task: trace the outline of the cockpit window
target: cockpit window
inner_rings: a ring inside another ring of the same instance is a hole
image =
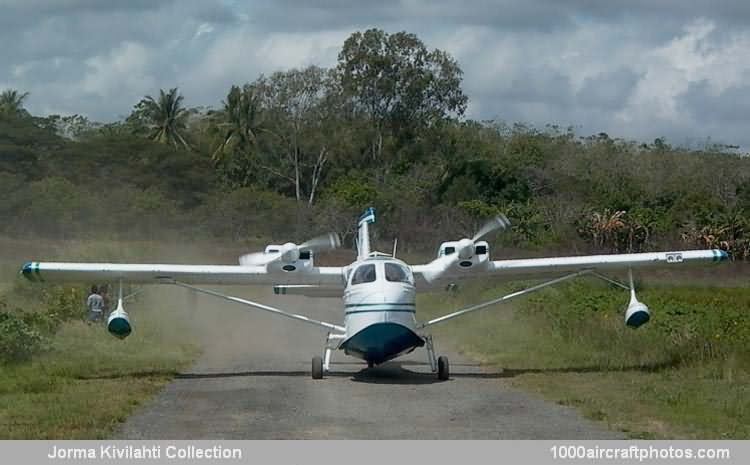
[[[408,271],[402,266],[394,263],[385,263],[385,276],[387,281],[394,282],[401,282],[408,283],[410,282],[409,275]]]
[[[376,272],[374,264],[366,264],[362,265],[356,269],[352,278],[351,283],[353,285],[372,282],[376,281]]]

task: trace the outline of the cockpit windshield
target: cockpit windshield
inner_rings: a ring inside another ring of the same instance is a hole
[[[387,281],[394,282],[399,282],[410,283],[411,281],[409,274],[406,268],[402,266],[395,263],[385,263],[385,276]]]
[[[355,271],[353,275],[351,280],[351,284],[354,285],[372,282],[376,281],[376,270],[374,264],[365,264],[358,267]]]

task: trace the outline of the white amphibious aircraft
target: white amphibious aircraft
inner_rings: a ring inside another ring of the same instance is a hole
[[[395,257],[395,247],[392,255],[371,251],[368,228],[375,220],[375,210],[369,207],[358,220],[357,260],[345,267],[315,267],[313,261],[314,253],[337,248],[341,243],[334,233],[299,244],[268,245],[264,252],[244,255],[239,258],[239,265],[192,265],[28,262],[22,267],[21,274],[32,281],[108,281],[120,283],[118,305],[108,318],[108,331],[119,338],[127,337],[132,329],[129,317],[123,307],[122,283],[132,283],[176,285],[323,328],[328,331],[323,357],[315,356],[312,360],[312,377],[320,380],[329,369],[333,350],[337,349],[364,360],[370,368],[426,345],[431,370],[442,380],[450,378],[448,357],[436,357],[432,339],[428,331],[435,325],[582,275],[597,277],[630,291],[630,300],[625,312],[625,324],[636,328],[650,319],[648,307],[637,300],[631,269],[696,263],[725,261],[728,257],[723,250],[702,250],[524,259],[491,260],[488,243],[479,239],[494,231],[506,229],[510,224],[505,216],[495,217],[471,238],[441,243],[436,259],[427,264],[409,265]],[[416,291],[452,287],[457,281],[488,276],[507,278],[549,276],[549,280],[486,302],[467,307],[428,321],[418,321],[416,313]],[[316,297],[343,297],[344,321],[338,324],[320,321],[267,305],[196,286],[196,285],[273,285],[276,294]],[[626,285],[602,273],[617,270],[628,270],[629,281]]]

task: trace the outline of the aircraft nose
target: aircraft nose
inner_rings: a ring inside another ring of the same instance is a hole
[[[718,250],[718,261],[725,261],[729,259],[729,256],[727,252],[723,250]]]

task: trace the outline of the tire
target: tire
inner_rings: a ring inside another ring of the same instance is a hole
[[[323,379],[323,362],[321,356],[314,356],[312,359],[312,379]]]
[[[438,359],[438,379],[442,381],[448,380],[450,376],[449,363],[447,356],[440,356]]]

